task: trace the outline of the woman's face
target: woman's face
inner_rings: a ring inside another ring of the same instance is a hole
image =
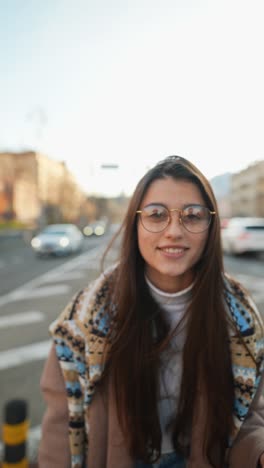
[[[146,230],[143,226],[139,218],[137,226],[139,250],[146,264],[146,275],[155,286],[164,291],[171,292],[177,292],[189,286],[194,280],[193,268],[200,258],[203,252],[208,236],[208,229],[201,233],[191,233],[179,222],[179,213],[175,211],[171,213],[171,221],[165,230],[157,233],[153,233]],[[170,177],[156,180],[151,184],[142,201],[139,210],[152,203],[165,205],[169,209],[177,208],[181,209],[187,205],[197,204],[205,206],[205,202],[197,186],[191,182],[183,180],[176,180]]]

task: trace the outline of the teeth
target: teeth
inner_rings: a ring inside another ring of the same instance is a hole
[[[185,250],[177,248],[172,248],[172,247],[170,248],[164,248],[163,250],[168,253],[181,253]]]

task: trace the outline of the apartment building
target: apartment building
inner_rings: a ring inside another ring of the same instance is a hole
[[[55,161],[44,155],[33,151],[28,152],[10,153],[0,153],[0,219],[10,219],[14,218],[24,223],[45,224],[50,221],[54,222],[58,222],[62,220],[71,221],[75,221],[80,215],[80,211],[82,204],[86,201],[86,196],[80,188],[64,162]]]
[[[239,172],[232,175],[231,184],[231,206],[232,216],[255,216],[264,217],[264,160],[256,162]]]

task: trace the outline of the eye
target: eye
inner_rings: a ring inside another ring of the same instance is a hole
[[[149,217],[153,219],[164,219],[162,218],[166,217],[166,213],[164,211],[160,211],[156,210],[157,211],[154,211],[148,214]]]
[[[146,217],[151,220],[156,221],[161,221],[166,219],[168,215],[167,212],[167,210],[163,207],[154,206],[150,206],[145,208],[144,208],[143,212]]]
[[[161,211],[156,210],[149,214],[150,217],[155,218],[161,218],[166,215],[165,214],[165,213]]]
[[[205,217],[205,215],[203,207],[193,206],[191,206],[183,210],[183,217],[184,221],[189,222],[196,222],[204,219]]]

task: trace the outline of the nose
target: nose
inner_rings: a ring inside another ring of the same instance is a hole
[[[168,225],[165,231],[165,234],[169,237],[177,237],[182,236],[182,233],[184,228],[181,222],[180,218],[180,214],[179,210],[173,209],[175,210],[170,211],[170,220]]]

